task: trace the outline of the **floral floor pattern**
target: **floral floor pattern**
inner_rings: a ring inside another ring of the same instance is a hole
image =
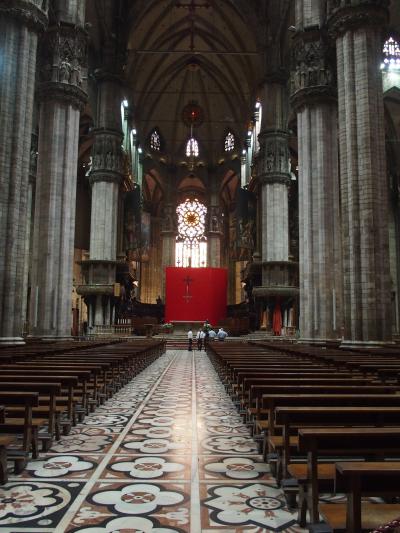
[[[296,523],[296,514],[287,509],[283,495],[258,453],[258,449],[225,391],[204,352],[169,351],[122,390],[77,426],[37,460],[32,460],[21,475],[12,477],[7,485],[0,487],[0,533],[135,533],[213,533],[261,533],[265,531],[304,532]]]

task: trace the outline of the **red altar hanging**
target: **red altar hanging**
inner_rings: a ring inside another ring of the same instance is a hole
[[[166,285],[165,318],[166,322],[181,321],[203,321],[207,319],[212,325],[216,326],[220,320],[226,318],[227,296],[227,270],[223,268],[196,268],[166,267]]]

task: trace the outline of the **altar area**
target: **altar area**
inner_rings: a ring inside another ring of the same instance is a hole
[[[187,331],[188,327],[199,328],[207,319],[214,328],[218,325],[219,321],[226,319],[227,305],[227,270],[223,268],[202,268],[166,267],[165,322],[174,323],[174,331]]]

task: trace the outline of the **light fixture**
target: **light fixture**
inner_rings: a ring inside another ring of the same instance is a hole
[[[122,104],[124,108],[128,108],[129,104],[127,99],[124,99],[122,103]]]
[[[137,135],[137,131],[134,127],[132,130],[132,135],[136,135],[135,136]]]
[[[143,151],[141,147],[139,145],[138,149],[138,153],[141,154],[143,153]]]
[[[259,108],[260,110],[261,104],[258,100],[255,105],[255,107],[258,111]]]

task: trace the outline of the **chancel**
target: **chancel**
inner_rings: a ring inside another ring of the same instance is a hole
[[[209,533],[213,531],[362,532],[400,529],[400,392],[400,0],[0,0],[0,531],[38,533],[138,531]]]

